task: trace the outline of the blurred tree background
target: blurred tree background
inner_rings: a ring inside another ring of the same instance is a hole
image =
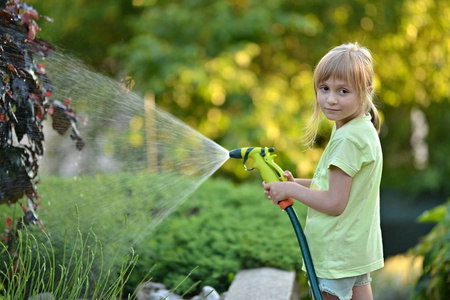
[[[144,94],[150,91],[156,95],[156,104],[211,139],[229,149],[251,145],[274,146],[279,154],[279,162],[284,168],[293,170],[297,176],[311,176],[327,139],[331,124],[325,123],[316,150],[306,152],[301,140],[302,131],[310,115],[313,98],[312,74],[315,64],[332,47],[343,43],[356,41],[372,50],[375,60],[377,103],[383,118],[381,136],[385,159],[383,187],[405,190],[414,194],[430,193],[435,195],[448,196],[450,188],[446,181],[450,174],[450,163],[446,156],[450,151],[449,118],[449,91],[450,68],[446,61],[450,54],[450,2],[442,0],[361,1],[215,0],[141,0],[119,1],[52,0],[40,1],[27,1],[40,12],[54,19],[54,23],[41,22],[41,37],[62,48],[68,50],[96,69],[107,73],[118,80],[130,75],[136,84],[134,88]],[[221,173],[238,179],[242,174],[240,164],[226,164]]]
[[[421,236],[430,231],[432,225],[419,228],[416,219],[424,211],[448,198],[450,187],[446,180],[450,175],[450,163],[445,155],[450,152],[449,118],[450,94],[450,66],[446,63],[450,55],[450,2],[443,0],[367,0],[305,1],[289,0],[89,0],[27,0],[40,13],[53,19],[54,23],[41,20],[39,37],[55,45],[61,53],[73,54],[99,74],[106,74],[118,82],[125,82],[140,95],[155,95],[156,105],[227,149],[250,146],[273,146],[278,154],[277,163],[301,177],[312,175],[328,139],[332,124],[324,120],[315,150],[307,149],[302,143],[303,130],[311,115],[314,99],[312,77],[315,65],[330,48],[346,42],[358,42],[372,50],[375,62],[377,104],[382,118],[381,140],[384,153],[384,167],[381,202],[382,226],[386,257],[405,252],[418,243]],[[414,251],[425,256],[436,253],[435,260],[425,259],[422,286],[430,286],[428,274],[440,273],[439,278],[448,278],[447,274],[448,258],[448,215]],[[104,148],[105,155],[114,152],[128,163],[142,166],[146,156],[142,140],[124,137],[116,144]],[[240,182],[248,175],[242,171],[242,162],[229,161],[216,174]],[[120,102],[112,109],[107,98],[94,104],[100,113],[120,114]],[[140,116],[136,116],[137,124],[130,122],[128,132],[145,131]],[[46,142],[56,166],[62,164],[53,145],[50,137]],[[115,120],[114,115],[103,116],[99,120]],[[109,89],[99,83],[91,85],[99,89]],[[80,80],[92,80],[95,76],[84,78],[80,73]],[[115,126],[127,126],[127,121]],[[51,72],[51,78],[59,75]],[[143,140],[146,134],[139,132]],[[85,104],[92,100],[86,97]]]

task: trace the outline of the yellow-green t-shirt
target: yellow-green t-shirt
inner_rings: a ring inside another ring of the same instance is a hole
[[[317,276],[321,278],[334,279],[361,275],[382,268],[384,264],[379,211],[379,187],[381,179],[383,158],[378,134],[370,120],[370,116],[363,116],[352,120],[337,130],[333,128],[330,141],[325,149],[312,180],[311,189],[320,190],[328,190],[330,166],[336,166],[352,177],[352,183],[347,205],[343,213],[338,216],[328,215],[309,208],[305,228],[306,235]]]

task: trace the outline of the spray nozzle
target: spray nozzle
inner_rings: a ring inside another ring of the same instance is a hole
[[[260,173],[263,179],[266,183],[280,181],[285,181],[286,179],[283,175],[283,170],[273,160],[276,155],[271,153],[273,153],[275,148],[261,147],[249,147],[247,148],[241,148],[235,149],[229,152],[230,158],[243,159],[243,163],[245,171],[251,171],[255,169],[259,170]],[[278,204],[283,210],[287,207],[293,205],[293,200],[289,198],[285,200],[280,201]],[[250,157],[254,161],[253,168],[247,168],[245,164]]]
[[[230,157],[233,158],[239,158],[237,159],[243,158],[243,162],[244,168],[247,171],[251,171],[256,167],[257,169],[257,165],[251,168],[247,168],[246,163],[249,158],[252,158],[257,164],[261,158],[264,159],[264,157],[269,157],[271,152],[275,152],[273,147],[267,148],[269,147],[247,147],[245,148],[241,148],[235,149],[229,152]]]
[[[229,154],[230,158],[234,158],[238,159],[242,158],[241,152],[241,148],[237,148],[239,149],[236,149],[229,151]]]
[[[250,153],[260,154],[263,158],[268,152],[274,152],[274,148],[273,147],[267,148],[269,147],[247,147],[245,148],[239,148],[229,151],[229,156],[232,158],[236,158],[238,159],[248,157]]]
[[[259,170],[264,180],[267,182],[279,181],[282,177],[283,171],[272,159],[277,156],[270,154],[274,152],[274,148],[270,147],[247,147],[245,148],[241,148],[235,149],[229,152],[229,156],[232,158],[243,159],[243,163],[245,171],[251,171],[255,169]],[[250,157],[254,162],[253,168],[247,168],[246,163]]]

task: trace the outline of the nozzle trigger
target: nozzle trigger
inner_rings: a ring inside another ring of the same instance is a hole
[[[244,156],[243,163],[244,169],[247,171],[251,171],[255,169],[253,168],[247,168],[245,164],[248,159],[249,153],[255,148],[253,147],[249,147],[246,152]]]

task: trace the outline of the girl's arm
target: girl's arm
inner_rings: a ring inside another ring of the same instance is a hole
[[[312,180],[312,179],[295,178],[295,180],[294,180],[296,183],[308,188],[310,188]]]
[[[274,204],[278,204],[279,201],[289,198],[293,198],[320,212],[332,215],[339,215],[344,211],[347,204],[352,181],[352,177],[347,174],[336,166],[330,166],[329,186],[329,190],[313,190],[301,183],[307,184],[309,182],[303,180],[300,182],[295,181],[264,183],[265,192],[269,199],[273,201]]]
[[[287,170],[285,170],[283,175],[287,180],[288,181],[292,181],[296,182],[296,183],[308,188],[310,187],[312,180],[313,179],[295,178],[294,178],[291,172]]]

